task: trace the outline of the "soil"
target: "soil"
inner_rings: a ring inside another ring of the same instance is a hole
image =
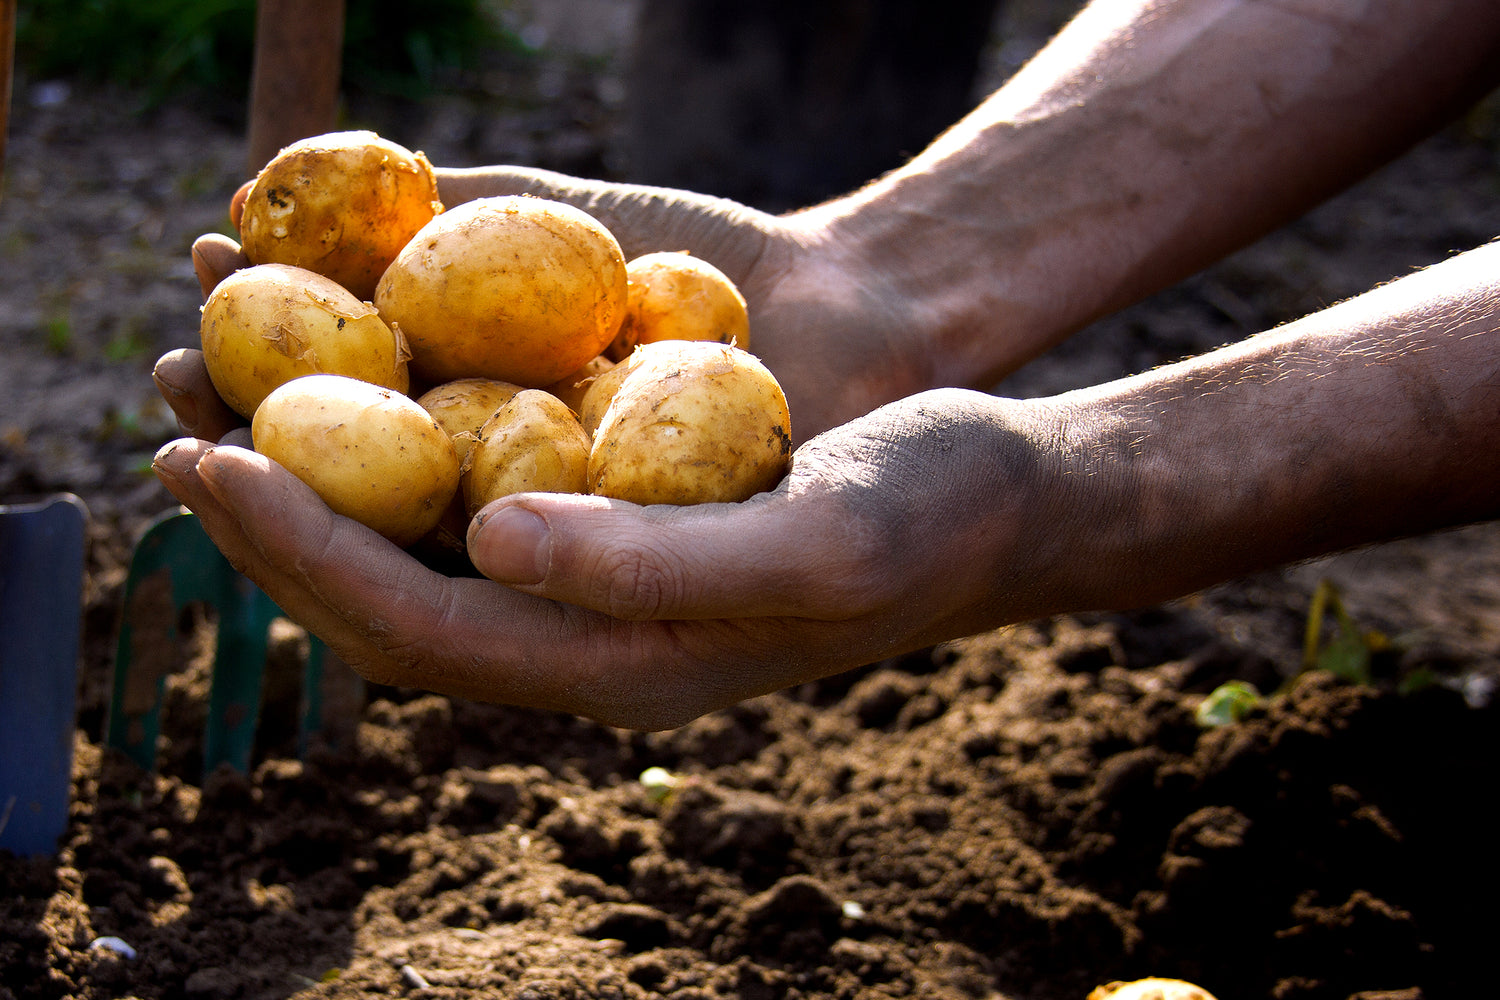
[[[1500,867],[1480,800],[1496,784],[1500,731],[1491,692],[1500,673],[1500,535],[1489,525],[1397,542],[1231,583],[1154,608],[1033,621],[755,700],[664,734],[633,734],[566,717],[376,687],[300,756],[283,726],[297,693],[268,682],[263,737],[250,773],[198,768],[211,621],[185,620],[157,769],[145,771],[102,743],[124,571],[134,540],[172,502],[144,467],[174,429],[148,378],[154,357],[195,337],[198,294],[186,251],[195,234],[227,226],[223,207],[243,173],[243,123],[223,108],[185,97],[152,109],[107,88],[18,80],[0,209],[0,496],[8,503],[66,489],[91,510],[71,816],[55,857],[0,856],[0,998],[192,997],[821,998],[911,997],[1082,1000],[1096,984],[1151,974],[1194,980],[1223,1000],[1409,999],[1477,996],[1489,980]],[[1499,107],[1491,102],[1322,208],[1181,285],[1087,331],[999,388],[1020,395],[1116,377],[1235,339],[1487,240],[1500,231]],[[349,117],[448,163],[524,162],[598,176],[629,177],[612,122],[624,97],[617,52],[627,19],[531,23],[544,55],[497,64],[489,94],[443,94],[419,108],[350,102]],[[1361,631],[1382,636],[1363,682],[1300,668],[1312,592],[1327,579]],[[1016,3],[1003,27],[995,73],[1033,49],[1068,4]],[[1237,678],[1268,694],[1241,722],[1204,728],[1194,714],[1207,692]],[[640,780],[654,766],[678,777],[671,789]],[[283,628],[281,649],[295,661],[304,637]],[[606,24],[603,40],[568,34],[587,22]]]

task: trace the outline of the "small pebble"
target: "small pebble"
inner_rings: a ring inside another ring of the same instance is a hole
[[[90,951],[106,950],[122,956],[127,959],[134,960],[137,956],[136,950],[124,940],[115,936],[102,936],[93,940],[88,947]]]

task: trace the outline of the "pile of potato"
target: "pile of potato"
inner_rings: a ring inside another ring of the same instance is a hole
[[[685,253],[652,253],[627,262],[615,237],[598,220],[568,204],[531,197],[486,197],[444,210],[427,158],[369,132],[340,132],[304,140],[281,151],[259,174],[246,194],[239,235],[251,265],[222,280],[204,303],[200,333],[208,372],[223,399],[251,422],[254,447],[304,480],[336,511],[363,522],[403,547],[427,540],[461,551],[468,518],[499,496],[525,491],[588,493],[645,504],[739,501],[775,486],[790,465],[791,439],[786,397],[770,372],[749,351],[749,320],[742,294],[717,267]]]

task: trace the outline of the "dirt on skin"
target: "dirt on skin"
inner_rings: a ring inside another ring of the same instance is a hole
[[[1027,623],[749,702],[664,734],[629,733],[562,716],[374,687],[301,759],[289,736],[301,635],[284,628],[268,684],[263,735],[251,773],[200,770],[211,627],[189,618],[168,689],[160,767],[148,774],[101,744],[125,561],[144,525],[172,502],[140,465],[173,431],[148,379],[152,359],[194,338],[199,294],[186,258],[192,236],[224,225],[223,207],[242,174],[243,129],[188,101],[140,114],[130,95],[20,80],[0,204],[0,495],[7,502],[65,489],[83,495],[91,515],[71,818],[55,857],[0,856],[0,998],[498,997],[503,998],[980,998],[1082,1000],[1096,984],[1150,974],[1191,979],[1223,1000],[1476,997],[1488,989],[1500,866],[1481,804],[1497,784],[1500,536],[1492,525],[1409,540],[1230,583],[1160,607]],[[1084,333],[1001,388],[1019,394],[1049,392],[1133,372],[1246,335],[1485,241],[1500,231],[1495,104],[1490,103],[1335,201],[1199,276]],[[506,101],[441,99],[422,113],[365,107],[358,121],[448,164],[520,161],[601,176],[629,176],[608,123],[620,90],[610,60],[562,54],[508,67]],[[1363,685],[1299,668],[1310,598],[1321,580],[1335,581],[1358,628],[1386,636]],[[1251,681],[1269,696],[1240,723],[1204,729],[1194,717],[1204,695],[1228,679]],[[641,782],[647,768],[665,768],[675,786]],[[123,939],[133,958],[98,943]]]

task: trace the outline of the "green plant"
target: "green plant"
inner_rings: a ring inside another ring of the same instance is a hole
[[[1234,680],[1220,685],[1207,695],[1195,711],[1195,722],[1202,728],[1215,728],[1232,724],[1241,720],[1262,704],[1264,699],[1254,685],[1244,681]]]
[[[1344,607],[1339,590],[1331,580],[1323,579],[1315,590],[1311,600],[1304,635],[1302,671],[1323,669],[1349,683],[1370,684],[1373,680],[1372,655],[1390,648],[1390,639],[1378,630],[1362,630]],[[1321,641],[1325,619],[1331,613],[1335,623],[1335,634],[1326,642]]]

